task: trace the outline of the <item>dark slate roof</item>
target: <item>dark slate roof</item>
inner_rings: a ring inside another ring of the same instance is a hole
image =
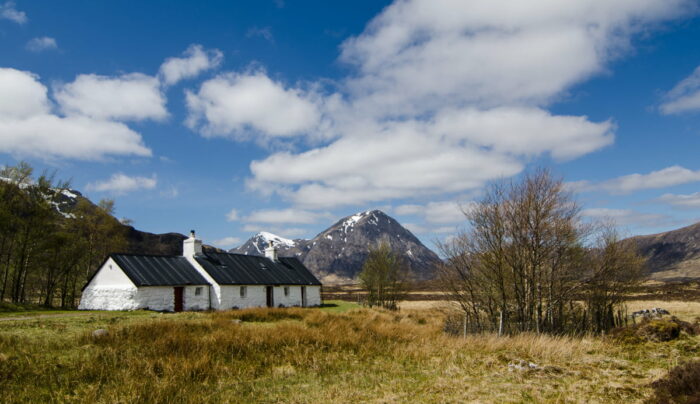
[[[131,255],[129,254],[112,254],[110,256],[119,266],[136,286],[165,286],[188,285],[209,285],[208,281],[182,256]]]
[[[279,262],[274,262],[266,257],[238,254],[210,252],[195,256],[196,260],[217,283],[227,285],[321,285],[317,278],[296,258],[279,258]]]

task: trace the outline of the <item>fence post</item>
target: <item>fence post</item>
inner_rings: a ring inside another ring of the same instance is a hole
[[[503,335],[503,319],[504,315],[502,310],[499,310],[499,324],[498,335],[499,337]]]
[[[467,334],[467,314],[466,311],[464,315],[463,330],[463,337],[466,338]]]

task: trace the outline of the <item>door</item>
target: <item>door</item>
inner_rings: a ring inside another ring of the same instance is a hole
[[[301,286],[301,303],[302,307],[306,307],[307,305],[306,288],[305,286]]]
[[[273,288],[272,286],[267,286],[266,289],[266,297],[267,307],[274,307]]]
[[[183,311],[183,302],[184,288],[182,287],[175,287],[174,290],[174,310],[175,312],[179,312]]]

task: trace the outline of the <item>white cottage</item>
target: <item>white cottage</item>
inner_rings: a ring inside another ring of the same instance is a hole
[[[264,307],[317,306],[321,304],[321,283],[298,259],[290,257],[278,257],[274,245],[267,248],[265,257],[252,256],[239,254],[203,252],[202,241],[196,238],[193,231],[188,239],[183,241],[183,256],[168,256],[117,254],[110,255],[84,287],[79,308],[85,310],[127,310],[144,309],[162,311],[205,310],[211,309],[222,310],[235,308]]]

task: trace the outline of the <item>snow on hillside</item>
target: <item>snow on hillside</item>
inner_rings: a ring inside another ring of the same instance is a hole
[[[290,248],[295,246],[296,244],[294,240],[289,239],[276,235],[272,233],[261,231],[254,237],[256,240],[255,246],[259,253],[263,253],[265,247],[269,245],[272,240],[277,247],[286,247]]]

